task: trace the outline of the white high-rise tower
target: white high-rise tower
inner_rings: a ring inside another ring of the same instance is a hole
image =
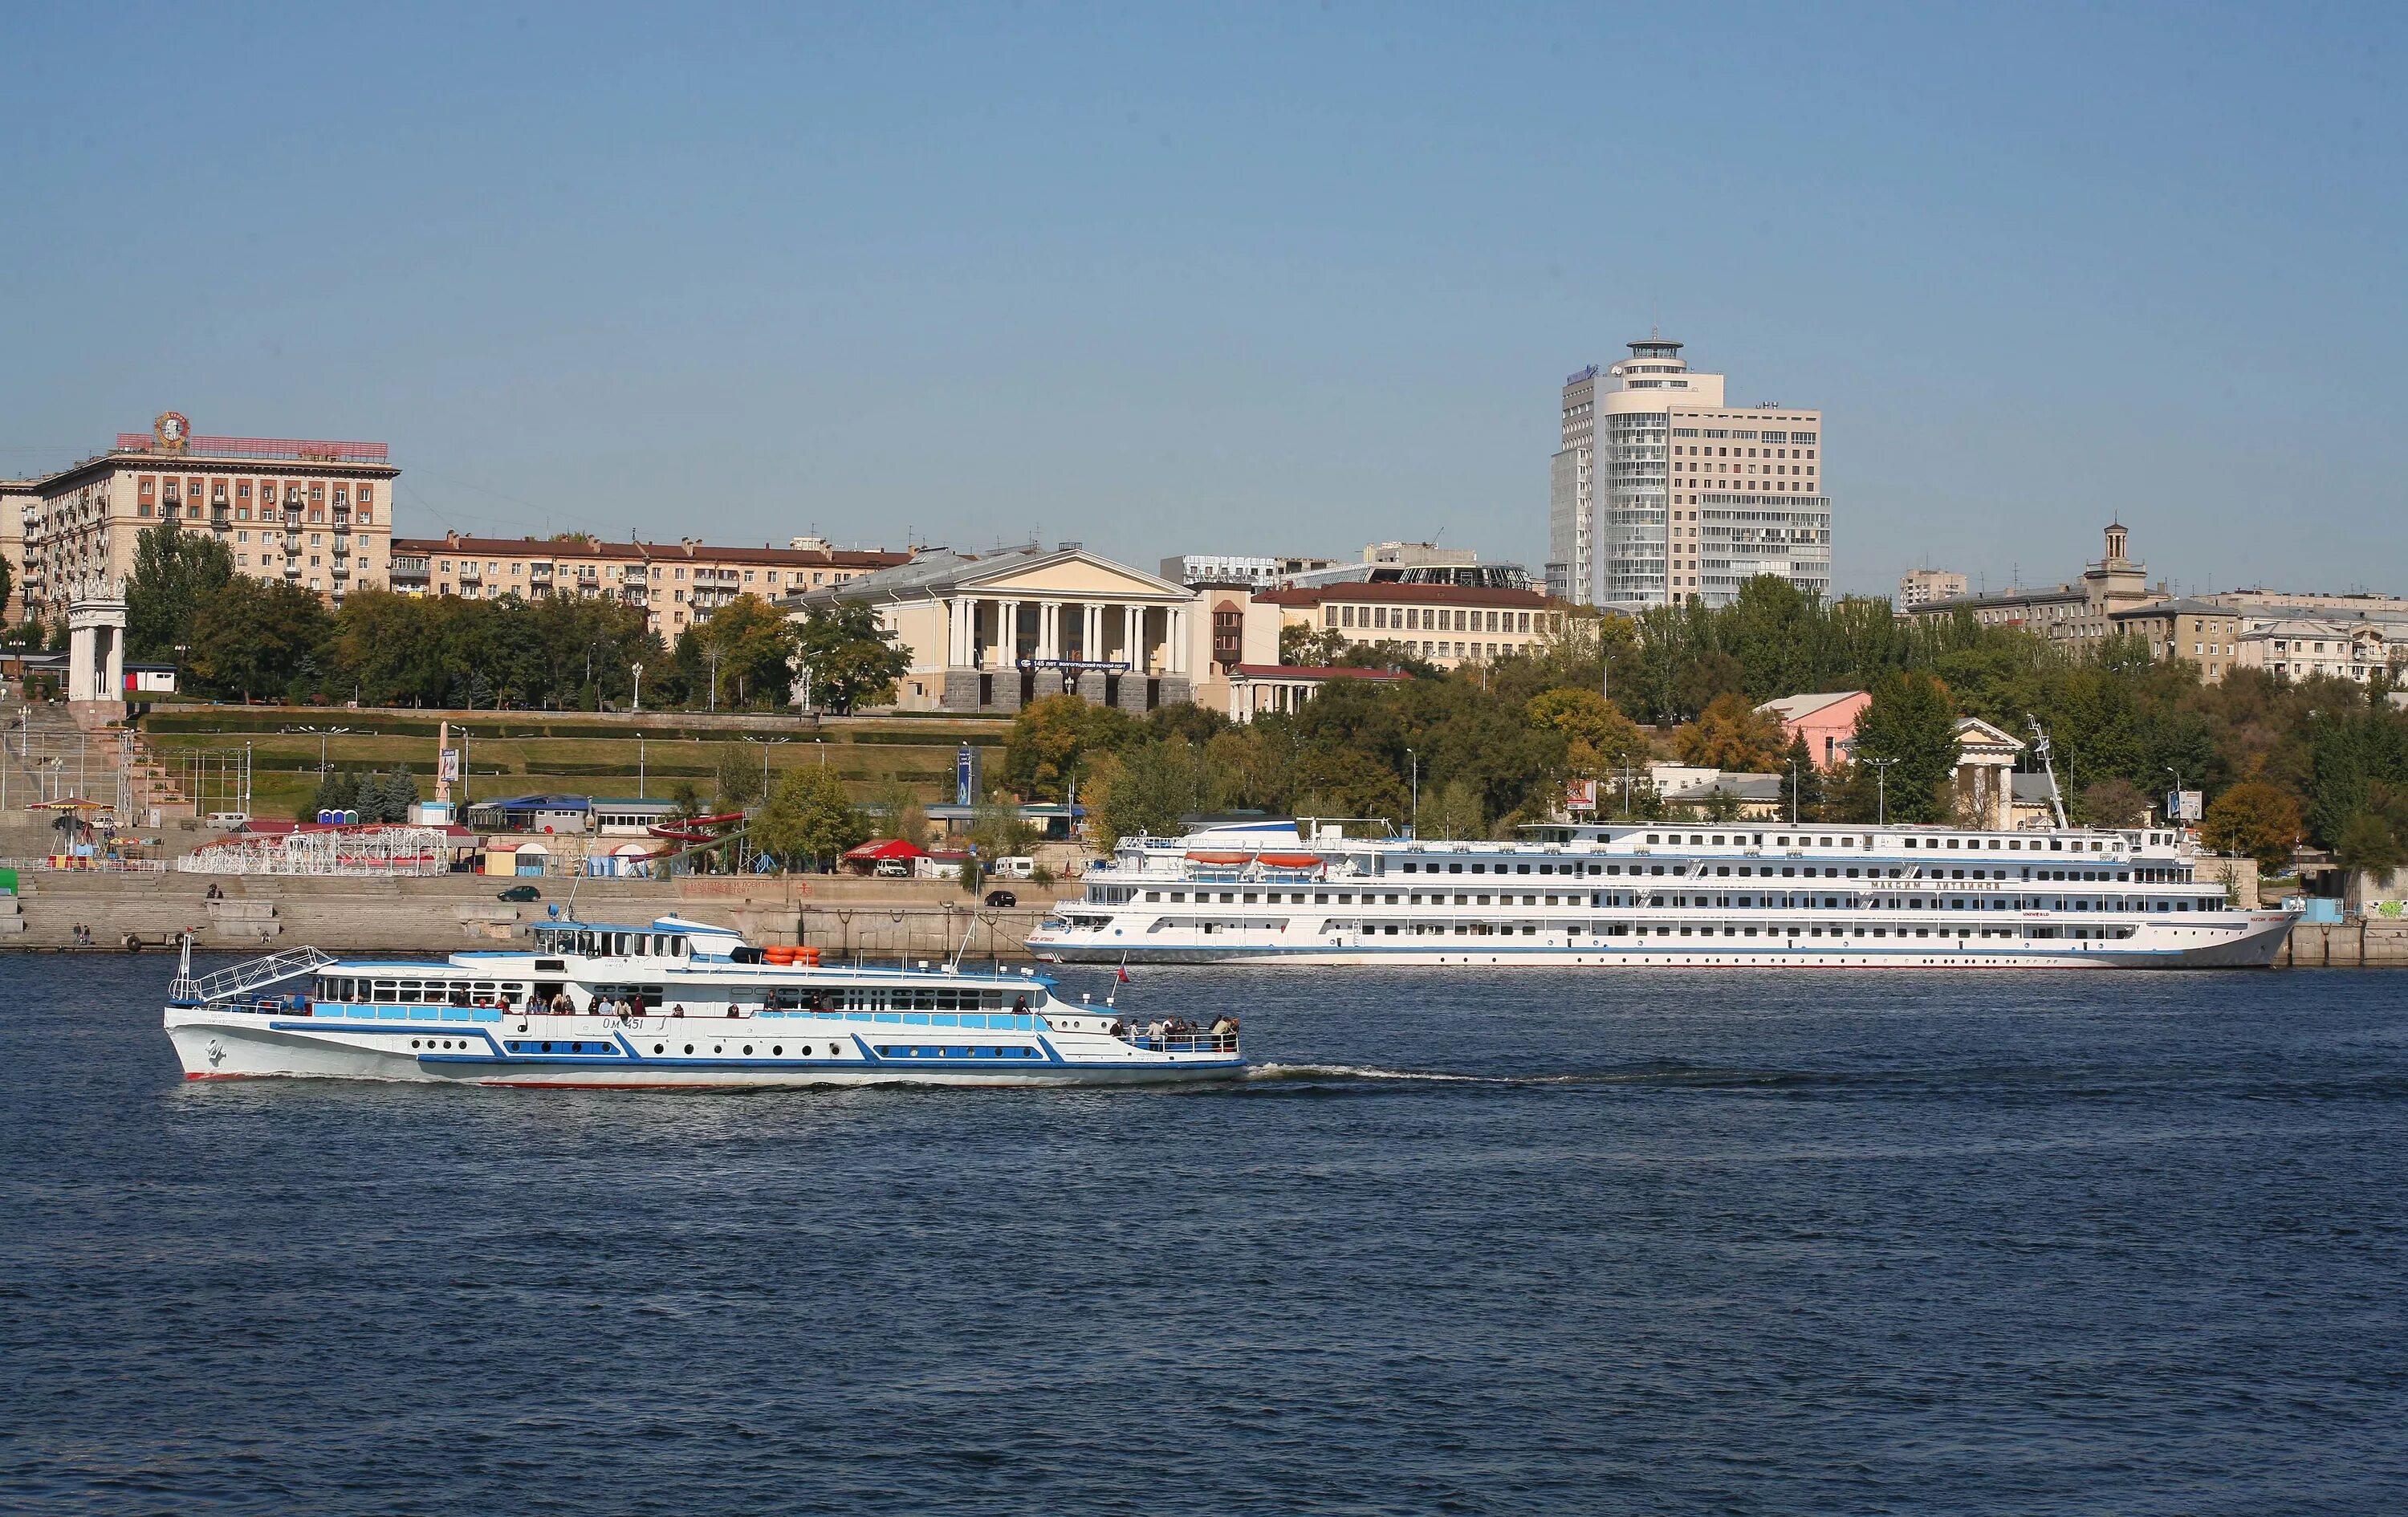
[[[1726,405],[1724,375],[1690,370],[1677,342],[1653,336],[1630,343],[1631,357],[1602,371],[1593,365],[1570,378],[1561,394],[1562,442],[1552,466],[1548,590],[1570,600],[1632,610],[1698,598],[1710,607],[1727,604],[1748,579],[1770,573],[1818,596],[1830,591],[1831,506],[1823,490],[1820,411],[1769,405],[1736,410]]]

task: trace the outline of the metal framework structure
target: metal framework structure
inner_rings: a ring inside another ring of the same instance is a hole
[[[354,828],[311,828],[276,836],[231,838],[207,845],[176,861],[175,868],[184,872],[245,875],[416,876],[447,874],[450,868],[450,837],[442,828],[408,825],[372,825]]]

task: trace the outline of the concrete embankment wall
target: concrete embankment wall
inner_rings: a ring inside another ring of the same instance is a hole
[[[267,952],[308,944],[337,952],[434,953],[525,943],[525,928],[549,919],[546,906],[568,903],[567,881],[543,880],[544,901],[514,905],[495,898],[511,880],[479,876],[386,879],[41,873],[25,875],[14,914],[0,907],[0,950],[58,949],[73,945],[76,926],[87,927],[97,949],[121,952],[129,934],[147,951],[166,947],[190,929],[198,947],[214,951]],[[790,880],[583,880],[577,883],[575,913],[585,921],[638,923],[670,913],[735,929],[763,944],[808,943],[837,954],[939,958],[955,952],[968,937],[970,957],[1025,957],[1025,937],[1045,914],[1054,892],[1014,882],[1015,909],[986,909],[949,884],[810,877]],[[224,898],[206,898],[213,880]]]
[[[2279,963],[2287,968],[2408,966],[2408,922],[2360,919],[2332,924],[2297,923],[2293,927]]]

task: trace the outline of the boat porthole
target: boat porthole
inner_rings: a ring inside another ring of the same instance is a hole
[[[661,1054],[665,1053],[665,1044],[656,1043],[654,1049],[655,1054]]]
[[[751,1045],[744,1045],[741,1052],[744,1055],[749,1056],[752,1054],[754,1048]]]
[[[782,1045],[773,1045],[772,1052],[773,1056],[782,1056]]]
[[[713,1051],[715,1054],[724,1053],[724,1045],[714,1045]]]
[[[684,1052],[689,1055],[695,1053],[695,1045],[688,1044],[684,1046]]]
[[[552,1052],[552,1044],[549,1041],[544,1041],[541,1046],[541,1052],[548,1053]]]
[[[421,1043],[419,1039],[412,1039],[410,1047],[417,1049],[421,1047]]]

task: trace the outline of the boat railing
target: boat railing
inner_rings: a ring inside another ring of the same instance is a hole
[[[171,997],[181,1004],[200,1004],[231,1000],[243,993],[308,973],[337,960],[313,947],[306,947],[241,963],[198,979],[180,972],[171,990]],[[185,962],[189,965],[190,944],[188,937],[185,946]]]
[[[1134,1048],[1148,1052],[1176,1053],[1237,1053],[1240,1050],[1240,1034],[1235,1030],[1217,1033],[1206,1030],[1154,1035],[1140,1029],[1125,1035],[1122,1039]]]

